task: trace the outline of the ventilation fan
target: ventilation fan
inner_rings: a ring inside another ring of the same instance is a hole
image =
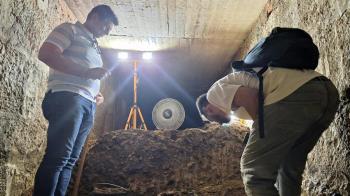
[[[160,100],[153,109],[152,114],[152,118],[154,125],[158,128],[156,129],[174,130],[178,129],[182,124],[184,122],[185,116],[185,111],[181,103],[178,101],[174,99],[170,98]]]

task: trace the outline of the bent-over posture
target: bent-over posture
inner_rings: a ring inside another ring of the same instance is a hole
[[[326,130],[334,118],[339,102],[339,96],[336,88],[330,80],[313,70],[300,70],[270,67],[264,74],[264,112],[265,134],[264,138],[259,137],[257,112],[258,108],[258,79],[253,75],[247,72],[235,72],[230,74],[214,83],[207,93],[199,97],[196,102],[199,112],[209,120],[224,123],[230,120],[229,116],[231,111],[237,116],[241,118],[254,120],[253,127],[241,159],[241,172],[247,195],[266,196],[280,195],[284,196],[289,195],[293,196],[300,195],[301,189],[302,175],[308,155],[319,139],[324,130]]]

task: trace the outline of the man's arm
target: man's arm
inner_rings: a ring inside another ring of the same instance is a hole
[[[88,72],[88,68],[87,68],[75,63],[71,60],[64,57],[61,51],[58,47],[53,44],[44,42],[40,49],[38,57],[40,61],[44,62],[47,65],[53,69],[57,70],[64,73],[73,75],[81,77],[84,77],[84,73]]]
[[[232,108],[233,110],[238,108],[239,107],[244,107],[251,117],[254,119],[257,117],[258,105],[258,90],[254,88],[245,87],[241,86],[241,88],[240,86],[236,92],[236,93],[232,102]]]
[[[63,56],[63,52],[60,48],[53,44],[52,43],[44,42],[39,51],[39,55],[38,56],[39,60],[43,62],[47,65],[53,69],[57,70],[64,73],[73,75],[89,79],[100,79],[105,76],[108,72],[106,69],[102,68],[90,68],[84,67]]]

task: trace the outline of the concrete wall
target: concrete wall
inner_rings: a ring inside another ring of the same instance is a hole
[[[46,80],[48,73],[48,68],[37,60],[36,56],[41,43],[52,29],[57,25],[65,21],[73,22],[75,18],[63,0],[30,0],[22,1],[0,0],[0,139],[0,195],[16,195],[28,194],[33,183],[34,175],[46,144],[46,128],[47,124],[41,113],[41,102],[46,90]],[[310,155],[305,174],[304,187],[305,191],[312,195],[339,193],[346,195],[350,192],[349,184],[350,172],[350,131],[349,105],[350,101],[349,75],[350,71],[350,35],[350,13],[349,8],[350,4],[348,0],[327,0],[309,1],[296,0],[292,1],[282,0],[271,0],[260,17],[237,57],[240,58],[262,36],[266,35],[275,26],[287,26],[300,27],[310,32],[320,49],[321,55],[320,64],[318,70],[333,80],[341,92],[342,98],[342,103],[335,121],[329,130],[325,132],[321,140]],[[108,131],[114,127],[110,123],[108,128],[104,123],[96,123],[97,127]],[[113,116],[110,110],[104,110],[99,114]],[[104,90],[108,91],[108,86]]]
[[[69,10],[63,0],[28,0],[24,1],[14,0],[0,0],[0,101],[0,195],[23,195],[25,192],[29,193],[39,161],[41,160],[46,143],[46,128],[47,124],[41,113],[41,102],[46,90],[46,81],[48,73],[48,67],[37,60],[37,55],[39,47],[42,42],[51,30],[57,25],[65,21],[74,21],[75,17]]]
[[[272,28],[276,26],[291,27],[298,27],[304,29],[310,33],[319,47],[320,53],[319,65],[317,70],[330,78],[335,83],[341,94],[342,98],[342,102],[335,120],[331,126],[323,135],[321,139],[309,157],[304,176],[303,188],[308,195],[330,195],[335,193],[339,193],[343,195],[349,195],[350,191],[350,124],[349,108],[350,98],[350,27],[350,1],[346,0],[322,0],[314,1],[296,0],[292,1],[284,0],[270,0],[264,10],[241,49],[236,55],[236,59],[240,59],[262,36],[268,35]]]

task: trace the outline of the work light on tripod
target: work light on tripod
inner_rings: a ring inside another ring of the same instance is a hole
[[[139,63],[141,58],[135,58],[136,55],[132,55],[134,60],[132,60],[133,66],[133,105],[131,106],[127,121],[125,125],[125,130],[130,129],[138,129],[136,128],[147,130],[147,126],[146,125],[140,108],[137,104],[137,94],[139,77],[138,76],[138,69]],[[142,60],[148,61],[152,59],[152,53],[150,52],[143,52],[142,55]],[[119,52],[118,54],[118,58],[122,60],[127,60],[129,57],[129,53],[125,52]],[[138,116],[140,119],[140,126],[137,126],[138,120]],[[137,55],[140,56],[140,55],[141,54]]]

